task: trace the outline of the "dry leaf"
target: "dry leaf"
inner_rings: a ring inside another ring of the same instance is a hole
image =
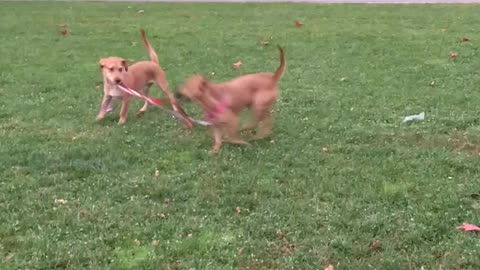
[[[377,240],[373,243],[372,243],[370,247],[372,251],[374,251],[378,250],[380,244],[378,240]]]
[[[467,232],[480,232],[480,227],[477,226],[472,224],[467,223],[463,223],[463,225],[461,226],[459,226],[458,225],[457,230],[461,230]]]
[[[86,211],[85,210],[81,210],[80,212],[80,216],[83,217],[87,216],[86,215]]]
[[[66,24],[62,23],[61,23],[57,25],[59,28],[65,28],[66,26]]]
[[[466,37],[462,38],[462,42],[468,42],[471,40],[468,38],[464,38]]]
[[[289,244],[289,245],[282,247],[281,251],[283,256],[287,256],[291,254],[295,249],[295,245],[293,244]]]
[[[139,10],[138,12],[139,14],[143,14],[144,12],[144,10]]]
[[[328,153],[329,151],[327,147],[323,147],[322,150],[323,153]]]
[[[69,31],[65,30],[59,33],[63,36],[65,36],[69,33],[67,32]]]
[[[54,202],[55,204],[60,205],[64,205],[69,201],[62,199],[55,199]]]
[[[452,62],[453,61],[457,58],[458,54],[456,53],[452,53],[449,58]]]
[[[243,63],[240,61],[237,62],[232,65],[236,68],[240,68]]]
[[[135,239],[134,244],[136,246],[140,246],[141,244],[141,242],[139,240]]]
[[[240,207],[236,207],[235,210],[236,214],[240,214],[241,210]]]
[[[166,217],[163,213],[161,214],[160,215],[160,219],[162,219],[162,220],[166,218]]]
[[[171,199],[167,198],[165,200],[165,204],[170,204],[171,203]]]
[[[432,86],[436,85],[435,84],[435,81],[431,81],[429,85]]]
[[[302,27],[304,25],[298,21],[295,21],[295,26],[298,28]]]
[[[277,232],[276,234],[276,238],[279,239],[284,239],[285,238],[285,234],[281,232]]]
[[[153,240],[151,244],[153,247],[157,247],[159,245],[158,241],[154,240],[154,242]]]
[[[324,269],[327,270],[334,270],[334,267],[330,264]]]
[[[269,45],[269,42],[267,41],[262,41],[261,40],[260,45],[263,46]]]
[[[192,232],[191,234],[190,232],[187,236],[187,238],[192,238],[193,236]]]
[[[155,171],[155,177],[159,177],[160,176],[160,172],[157,168]]]

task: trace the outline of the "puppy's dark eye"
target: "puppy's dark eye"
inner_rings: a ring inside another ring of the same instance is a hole
[[[118,71],[121,72],[123,71],[123,68],[119,68]]]
[[[112,72],[114,71],[114,68],[112,68],[108,69]]]

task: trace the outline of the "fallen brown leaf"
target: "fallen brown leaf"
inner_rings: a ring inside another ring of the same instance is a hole
[[[139,240],[135,239],[134,244],[136,246],[140,246],[141,244],[141,242]]]
[[[276,238],[279,239],[284,239],[285,238],[285,234],[281,232],[277,232],[276,234]]]
[[[380,244],[378,240],[375,241],[375,242],[371,244],[370,249],[373,251],[377,251],[379,248]]]
[[[240,68],[241,67],[243,63],[240,61],[237,62],[232,65],[236,68]]]
[[[298,21],[295,21],[295,26],[298,28],[302,27],[304,25]]]
[[[468,42],[471,40],[468,38],[464,38],[466,37],[462,38],[462,42]]]
[[[59,33],[63,36],[66,36],[68,33],[68,31],[66,30],[64,30],[61,32]]]
[[[171,199],[170,198],[166,198],[165,200],[165,204],[170,204],[171,203]]]
[[[240,214],[241,212],[241,211],[240,207],[236,207],[235,210],[236,214]]]
[[[295,245],[291,244],[290,244],[288,245],[287,245],[283,247],[282,247],[281,251],[283,256],[287,256],[291,254],[295,249]]]
[[[83,217],[87,216],[86,215],[86,211],[85,210],[81,210],[80,212],[80,216]]]
[[[453,61],[457,58],[458,54],[456,53],[452,53],[449,58],[452,62]]]
[[[153,247],[157,247],[159,245],[158,241],[154,240],[154,242],[153,240],[151,244]]]
[[[269,42],[267,41],[262,41],[261,40],[260,45],[263,46],[269,45]]]
[[[163,213],[161,214],[160,215],[160,219],[162,219],[162,220],[166,218],[166,217]]]
[[[160,176],[160,172],[157,168],[155,171],[155,176],[158,177]]]

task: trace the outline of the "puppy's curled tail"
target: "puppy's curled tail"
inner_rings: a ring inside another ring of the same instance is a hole
[[[286,67],[286,61],[284,51],[279,45],[278,48],[278,49],[280,53],[280,65],[275,72],[273,76],[273,80],[276,82],[280,79],[281,79],[284,74]]]
[[[141,31],[141,35],[144,45],[148,52],[151,60],[152,61],[158,64],[159,64],[158,56],[157,55],[153,48],[151,46],[146,37],[145,31],[142,28]]]

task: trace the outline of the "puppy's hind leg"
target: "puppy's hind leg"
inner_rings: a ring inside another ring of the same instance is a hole
[[[144,105],[142,107],[138,113],[137,112],[137,117],[143,117],[148,108],[149,104],[148,101],[145,101]],[[147,86],[143,91],[144,96],[149,97],[149,92],[150,86]]]
[[[239,138],[239,136],[237,132],[239,120],[237,116],[232,116],[226,124],[226,130],[228,138],[226,141],[227,143],[239,145],[249,145],[249,143]]]

